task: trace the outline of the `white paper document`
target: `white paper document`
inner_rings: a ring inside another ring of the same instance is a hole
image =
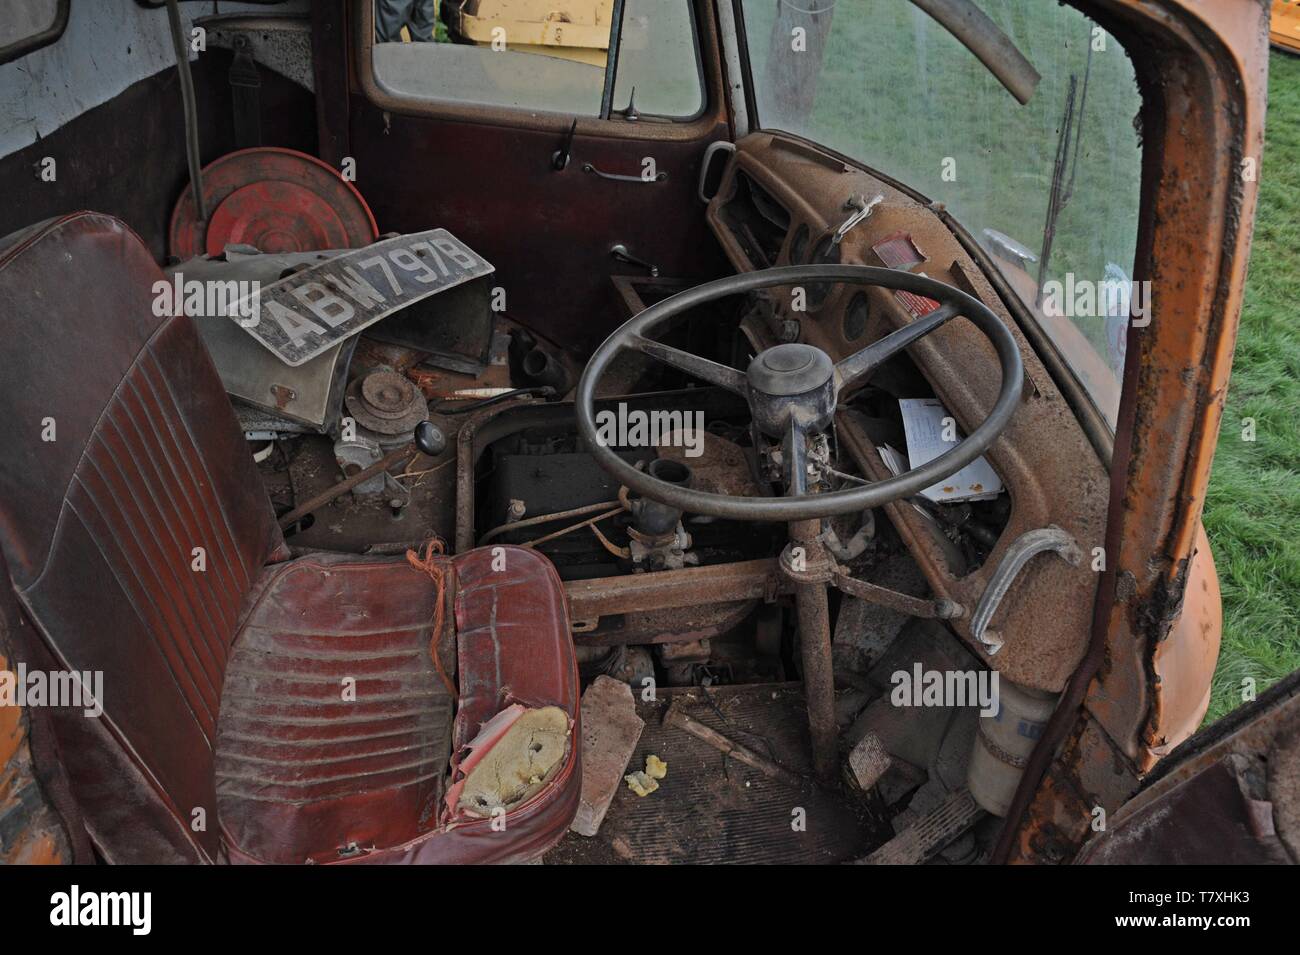
[[[903,399],[899,401],[907,443],[907,455],[911,468],[920,467],[952,449],[962,437],[951,415],[938,399]],[[923,490],[921,494],[929,500],[940,503],[994,499],[1003,489],[1003,484],[986,459],[982,456],[951,476]]]
[[[897,476],[911,468],[906,456],[888,444],[877,446],[877,451],[885,465],[892,475]],[[915,511],[932,524],[938,526],[933,517],[927,510],[913,499],[912,506]]]

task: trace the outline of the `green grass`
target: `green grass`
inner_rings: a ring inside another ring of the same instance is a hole
[[[1271,53],[1265,153],[1260,173],[1259,202],[1249,274],[1230,387],[1203,520],[1209,536],[1223,592],[1224,616],[1223,644],[1207,721],[1216,719],[1242,703],[1242,680],[1253,678],[1259,691],[1300,666],[1300,255],[1300,58]],[[1242,441],[1242,419],[1255,419],[1256,441]]]

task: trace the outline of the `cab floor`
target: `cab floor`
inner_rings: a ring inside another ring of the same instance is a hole
[[[571,831],[543,860],[547,864],[775,863],[780,864],[838,863],[865,855],[884,838],[857,798],[839,791],[808,786],[800,790],[743,764],[680,729],[661,724],[673,700],[696,720],[796,772],[810,774],[811,763],[802,688],[800,683],[660,690],[656,702],[638,702],[638,714],[647,722],[627,772],[642,768],[651,753],[668,763],[668,772],[655,792],[640,798],[625,785],[620,787],[596,836],[587,838]]]

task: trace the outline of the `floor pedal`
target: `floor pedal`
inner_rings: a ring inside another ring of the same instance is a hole
[[[863,859],[855,860],[855,864],[878,865],[912,865],[922,863],[963,834],[983,813],[967,789],[951,795],[932,811]]]

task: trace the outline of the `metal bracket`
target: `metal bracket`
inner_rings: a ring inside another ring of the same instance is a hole
[[[970,627],[972,636],[982,644],[989,655],[997,653],[1003,645],[1002,637],[995,631],[988,629],[988,625],[1019,573],[1032,558],[1044,552],[1054,551],[1071,566],[1078,566],[1083,555],[1074,538],[1056,525],[1025,532],[1010,545],[980,598],[972,617]]]
[[[259,14],[240,13],[210,15],[195,20],[195,25],[206,29],[208,46],[235,49],[236,38],[243,37],[253,60],[309,91],[314,90],[310,19],[307,15]]]
[[[804,541],[790,541],[779,555],[778,566],[780,573],[787,579],[796,584],[828,584],[833,581],[836,566],[826,554],[820,542]],[[796,560],[795,548],[799,548],[802,552]]]
[[[260,118],[260,76],[252,54],[252,43],[247,33],[235,33],[232,40],[234,55],[228,74],[228,81],[231,91],[236,147],[241,149],[262,146],[262,134]]]
[[[883,194],[877,194],[871,200],[866,200],[864,196],[852,197],[844,203],[845,210],[854,210],[837,229],[831,240],[831,248],[838,246],[851,230],[871,215],[875,207],[885,200]]]
[[[950,620],[960,618],[964,613],[964,607],[948,598],[924,599],[899,592],[852,577],[846,567],[838,566],[833,574],[832,582],[835,587],[848,595],[875,605],[885,607],[910,616],[929,619]]]

